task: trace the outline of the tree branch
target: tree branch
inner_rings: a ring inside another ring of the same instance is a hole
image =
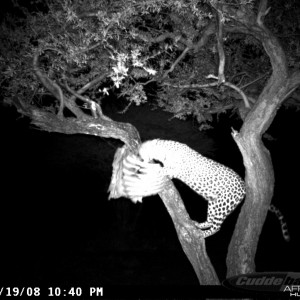
[[[298,70],[294,71],[289,77],[288,82],[288,88],[289,90],[293,90],[294,91],[298,86],[299,88],[300,82],[300,70]]]
[[[209,37],[214,34],[215,34],[215,24],[211,23],[203,30],[201,38],[198,42],[194,43],[190,41],[194,40],[192,38],[188,39],[184,39],[182,35],[180,34],[169,32],[164,33],[156,37],[152,37],[150,34],[146,33],[139,32],[135,32],[136,36],[138,37],[145,42],[150,43],[158,43],[162,42],[170,37],[175,43],[179,42],[183,44],[188,48],[192,49],[195,52],[199,51],[207,42]]]
[[[258,81],[262,79],[268,75],[269,75],[269,72],[268,72],[264,74],[250,82],[245,84],[241,87],[240,88],[240,89],[244,89],[249,86]]]
[[[177,88],[206,88],[216,86],[220,85],[219,84],[218,82],[215,82],[207,84],[198,84],[180,85],[176,85],[165,82],[166,83],[162,83],[162,85],[171,86]],[[236,90],[242,97],[244,104],[246,108],[250,108],[250,105],[247,97],[243,91],[239,88],[233,84],[229,82],[225,82],[222,84]],[[212,78],[217,79],[217,77],[212,75],[209,75],[209,78]]]
[[[162,79],[165,79],[169,73],[173,71],[176,65],[183,59],[186,54],[190,49],[191,48],[186,47],[179,57],[176,60],[167,71],[166,70],[162,77]]]
[[[218,78],[218,83],[219,85],[225,82],[225,76],[224,72],[225,64],[225,55],[223,45],[223,25],[224,19],[222,11],[219,9],[217,9],[217,11],[218,19],[217,17],[218,23],[218,28],[216,36],[217,36],[217,40],[219,59]]]
[[[87,103],[89,107],[94,118],[96,118],[98,117],[105,120],[111,121],[111,119],[103,114],[102,110],[100,105],[94,101],[90,100],[88,97],[84,97],[79,94],[69,87],[66,79],[64,79],[64,83],[67,90],[76,97]],[[97,114],[98,112],[98,116]]]
[[[186,210],[183,202],[177,190],[172,182],[169,183],[163,191],[159,194],[171,217],[175,226],[180,243],[185,253],[192,265],[201,285],[219,285],[220,283],[217,275],[206,252],[205,240],[202,235],[202,231],[198,229],[190,218]]]
[[[97,84],[105,78],[108,74],[109,73],[105,72],[103,73],[91,81],[89,82],[77,91],[76,94],[82,95],[80,94],[82,94],[89,89]],[[74,102],[77,96],[73,95],[70,99],[71,102]]]
[[[40,53],[44,51],[39,49],[34,53],[33,62],[33,69],[37,77],[42,83],[60,103],[59,106],[58,116],[59,118],[63,118],[64,100],[63,92],[62,91],[60,87],[55,82],[51,80],[44,74],[43,74],[38,65],[38,61]]]
[[[214,34],[215,34],[215,30],[216,28],[214,23],[210,23],[204,30],[202,34],[201,38],[198,42],[194,44],[192,48],[194,52],[198,52],[201,48],[205,46],[208,41],[209,37]]]
[[[70,92],[74,95],[69,99],[63,96],[63,93],[60,87],[46,76],[38,67],[38,59],[40,51],[36,51],[33,60],[33,64],[34,70],[37,76],[48,90],[60,101],[60,107],[59,112],[57,115],[37,109],[20,101],[15,101],[16,108],[21,114],[26,115],[31,118],[33,124],[41,128],[46,131],[63,133],[68,134],[73,134],[80,133],[93,135],[97,136],[114,138],[119,139],[125,143],[132,151],[136,151],[137,147],[140,142],[139,134],[135,127],[128,123],[121,123],[113,121],[102,113],[101,107],[96,103],[83,97],[80,95],[104,78],[106,75],[105,73],[88,83],[77,92],[73,91],[70,87],[66,86],[69,92]],[[93,111],[98,113],[97,118],[97,120],[85,114],[76,106],[75,99],[78,97],[90,104]],[[64,118],[63,113],[64,106],[71,110],[77,118]]]
[[[245,107],[249,109],[250,109],[250,105],[248,99],[246,95],[242,90],[243,89],[241,89],[235,85],[229,82],[225,82],[223,83],[226,87],[227,86],[237,91],[241,96],[244,102]]]
[[[91,117],[87,117],[83,119],[71,118],[67,118],[61,119],[56,115],[52,113],[42,111],[29,106],[25,106],[23,102],[18,102],[17,108],[20,113],[29,117],[30,117],[32,124],[49,132],[55,132],[67,134],[85,134],[108,138],[113,138],[118,139],[125,143],[131,151],[135,152],[141,141],[139,134],[135,127],[129,123],[124,123],[99,119],[95,119]]]

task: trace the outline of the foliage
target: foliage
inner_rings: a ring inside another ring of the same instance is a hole
[[[217,114],[240,107],[242,99],[237,92],[228,87],[208,84],[215,82],[207,77],[211,75],[218,76],[219,57],[217,49],[214,22],[216,15],[215,11],[210,4],[219,1],[177,0],[120,0],[116,1],[108,0],[66,0],[62,1],[52,0],[45,2],[35,0],[24,6],[22,1],[12,1],[14,10],[8,11],[1,24],[0,60],[2,97],[5,103],[12,104],[17,98],[39,107],[52,107],[58,104],[48,104],[42,99],[47,92],[32,73],[32,58],[37,50],[40,54],[40,66],[50,79],[60,85],[65,94],[69,93],[62,82],[66,81],[75,92],[102,74],[108,75],[85,92],[86,96],[97,102],[111,94],[122,97],[131,103],[139,105],[148,101],[174,114],[174,117],[182,119],[192,116],[201,124],[201,128],[207,128],[213,114]],[[271,69],[269,59],[261,45],[253,36],[237,33],[232,33],[224,31],[224,50],[226,58],[225,76],[227,80],[240,88],[255,100],[270,75]],[[300,28],[299,19],[300,7],[296,0],[281,1],[271,0],[270,4],[272,8],[267,19],[267,25],[283,42],[290,68],[299,68],[300,60],[300,44],[299,40]],[[233,8],[242,5],[256,8],[256,3],[252,1],[227,1]],[[224,25],[230,25],[230,17],[226,16]]]

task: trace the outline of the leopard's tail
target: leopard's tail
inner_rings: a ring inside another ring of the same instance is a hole
[[[275,206],[272,203],[269,208],[269,212],[270,211],[275,214],[278,219],[280,223],[283,236],[283,237],[287,243],[288,242],[290,241],[290,236],[289,231],[287,225],[287,224],[283,215],[279,209]]]

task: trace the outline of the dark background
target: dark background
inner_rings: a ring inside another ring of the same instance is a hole
[[[158,196],[145,198],[142,204],[133,204],[130,200],[122,198],[108,201],[107,189],[110,181],[112,160],[117,147],[122,145],[120,141],[81,135],[66,135],[44,132],[32,127],[27,118],[22,118],[12,108],[2,108],[1,113],[1,195],[0,224],[1,238],[0,275],[3,280],[12,280],[20,282],[31,281],[45,283],[54,281],[60,284],[145,285],[198,285],[197,279],[192,267],[182,250],[170,217]],[[273,137],[273,141],[264,141],[272,154],[276,179],[273,203],[285,214],[292,240],[287,244],[283,239],[279,223],[274,214],[268,214],[259,243],[256,259],[257,271],[299,271],[298,221],[299,201],[298,191],[299,149],[298,140],[299,114],[289,110],[280,109],[268,133]],[[244,171],[241,155],[230,134],[231,128],[239,129],[239,123],[224,116],[216,125],[215,129],[200,133],[194,121],[167,120],[171,115],[158,111],[153,111],[146,105],[139,108],[131,108],[126,115],[116,114],[117,109],[109,105],[105,112],[116,120],[130,122],[137,127],[143,140],[158,138],[176,140],[187,144],[201,153],[230,167],[244,177]],[[224,223],[220,231],[207,239],[207,252],[221,280],[225,278],[226,270],[225,260],[230,239],[239,210],[239,207]],[[181,182],[175,181],[191,217],[199,221],[205,221],[207,202]]]

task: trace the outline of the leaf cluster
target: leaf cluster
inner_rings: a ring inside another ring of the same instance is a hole
[[[195,117],[199,123],[211,122],[212,115],[239,107],[241,100],[240,96],[227,87],[209,86],[212,81],[208,76],[218,76],[219,58],[216,35],[217,24],[216,11],[212,4],[226,4],[235,9],[242,5],[251,11],[257,9],[255,1],[233,1],[219,2],[191,0],[116,0],[86,0],[49,0],[43,3],[36,0],[22,7],[21,1],[12,1],[18,8],[19,14],[7,13],[1,24],[0,41],[0,60],[2,97],[6,103],[13,103],[16,97],[34,105],[43,105],[43,96],[48,93],[32,73],[32,59],[37,50],[40,54],[39,63],[42,70],[48,78],[59,85],[64,93],[68,94],[69,90],[65,88],[64,81],[76,92],[102,74],[107,74],[106,78],[85,92],[89,98],[100,103],[101,99],[112,94],[138,105],[149,101],[165,110],[173,113],[175,117],[183,119],[189,116]],[[261,44],[251,35],[226,31],[226,26],[230,27],[233,22],[229,13],[224,18],[223,46],[226,59],[225,72],[227,80],[239,87],[255,98],[263,88],[271,72],[270,62]],[[284,43],[289,65],[294,68],[299,68],[299,39],[293,38],[299,35],[299,18],[296,17],[299,7],[295,0],[281,1],[271,0],[272,9],[265,22]]]

